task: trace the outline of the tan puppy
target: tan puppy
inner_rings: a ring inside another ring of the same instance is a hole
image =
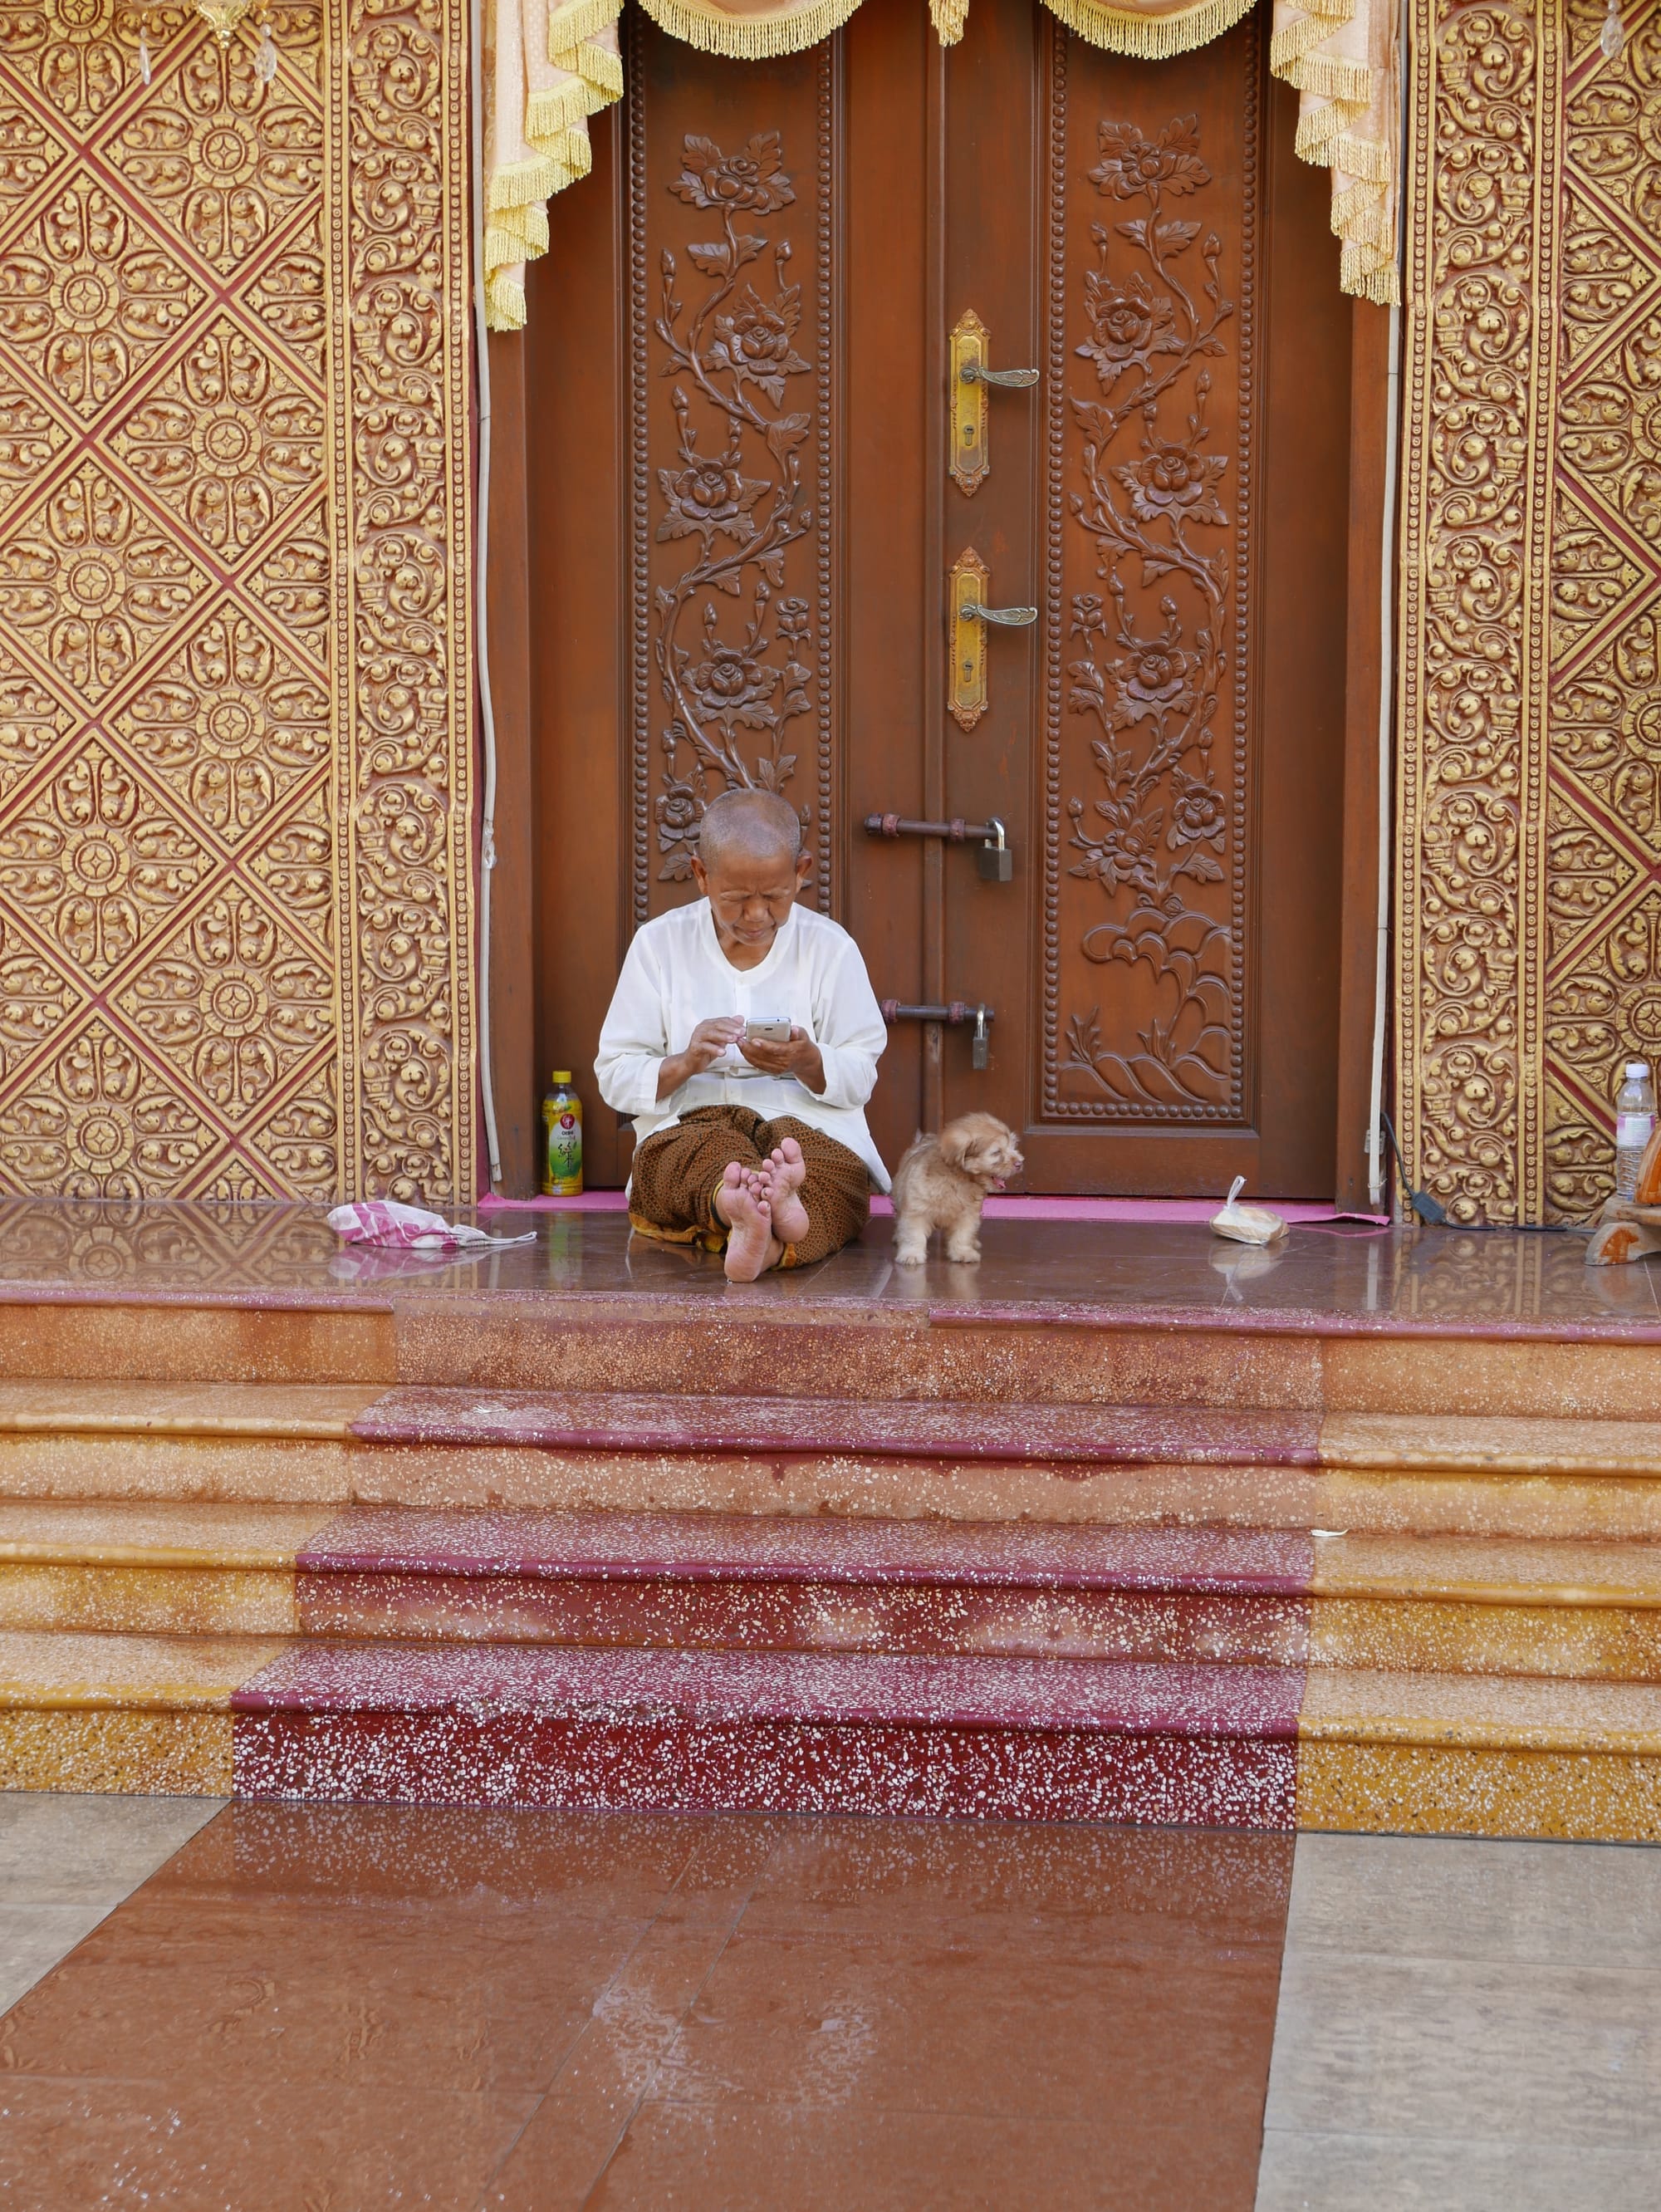
[[[979,1225],[985,1196],[1021,1170],[1025,1163],[1010,1129],[993,1115],[978,1111],[952,1120],[938,1135],[919,1134],[901,1158],[893,1182],[897,1263],[907,1266],[924,1264],[929,1235],[937,1228],[944,1233],[947,1260],[970,1264],[980,1259]]]

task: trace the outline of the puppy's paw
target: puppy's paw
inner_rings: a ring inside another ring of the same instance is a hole
[[[956,1264],[978,1264],[982,1257],[979,1240],[966,1240],[955,1238],[948,1242],[945,1255],[949,1261]]]
[[[926,1258],[926,1235],[921,1237],[912,1235],[901,1237],[896,1239],[894,1256],[896,1264],[907,1267],[924,1265]]]

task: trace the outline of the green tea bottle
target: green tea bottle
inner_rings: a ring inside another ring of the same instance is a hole
[[[572,1072],[555,1070],[552,1078],[553,1087],[542,1103],[545,1129],[544,1172],[542,1182],[543,1195],[574,1196],[583,1193],[581,1103],[572,1085]]]

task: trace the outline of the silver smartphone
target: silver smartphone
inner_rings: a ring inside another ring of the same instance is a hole
[[[746,1024],[745,1041],[784,1043],[791,1041],[791,1024],[787,1017],[759,1017],[749,1019]]]

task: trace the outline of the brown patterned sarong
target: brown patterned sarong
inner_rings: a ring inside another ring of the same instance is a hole
[[[728,1230],[713,1211],[712,1198],[729,1163],[756,1169],[787,1136],[797,1139],[808,1170],[801,1193],[810,1222],[809,1236],[797,1246],[786,1246],[781,1267],[807,1266],[827,1257],[858,1235],[869,1217],[870,1182],[866,1164],[848,1148],[818,1128],[789,1115],[767,1121],[751,1109],[736,1106],[710,1106],[691,1109],[675,1124],[646,1138],[635,1151],[631,1176],[630,1219],[634,1229],[643,1235],[674,1242],[699,1242],[712,1251],[724,1249]]]

